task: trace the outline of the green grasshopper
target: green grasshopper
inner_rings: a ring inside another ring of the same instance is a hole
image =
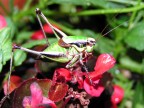
[[[94,38],[87,37],[81,36],[68,36],[64,33],[58,29],[51,25],[47,19],[39,9],[37,7],[36,12],[36,14],[44,35],[47,41],[47,43],[49,46],[43,51],[36,51],[25,48],[20,46],[14,45],[13,44],[13,49],[18,49],[23,50],[25,51],[39,56],[39,58],[44,59],[51,60],[62,63],[67,63],[66,66],[66,68],[72,68],[78,64],[80,64],[85,70],[88,73],[88,71],[86,67],[83,62],[86,59],[90,56],[92,55],[93,48],[96,42]],[[40,20],[39,15],[44,19],[51,28],[58,39],[59,40],[50,45],[47,39],[43,28],[42,28],[42,24]],[[6,98],[9,98],[10,79],[10,78],[12,70],[13,52],[12,50],[12,52],[10,64],[10,72],[8,77],[8,81],[7,94],[2,101],[2,104]],[[58,36],[56,32],[57,32],[63,37]],[[90,81],[92,85],[92,82],[90,78],[89,78]],[[89,76],[87,73],[88,77],[90,77]]]
[[[70,68],[74,67],[77,63],[81,63],[79,64],[84,65],[83,62],[84,58],[85,59],[92,54],[93,48],[96,42],[94,38],[87,37],[83,36],[68,36],[64,33],[58,29],[51,25],[47,19],[39,9],[37,7],[36,12],[37,16],[40,15],[47,23],[51,28],[55,34],[58,39],[58,41],[54,43],[49,46],[43,51],[36,51],[28,49],[15,45],[12,47],[15,49],[20,49],[25,51],[31,53],[38,55],[41,59],[49,59],[54,61],[63,63],[67,63],[66,68]],[[56,32],[58,32],[61,36],[62,34],[62,38],[59,37]],[[40,23],[40,25],[42,25],[40,21],[39,17],[37,17]],[[45,33],[43,32],[44,33],[45,36]],[[42,29],[42,26],[41,27]],[[42,30],[43,31],[43,28]]]
[[[20,46],[15,45],[14,44],[13,49],[18,49],[23,50],[30,53],[37,55],[41,59],[50,60],[62,63],[67,63],[65,67],[69,69],[71,68],[71,69],[78,64],[80,64],[84,69],[87,73],[88,74],[88,70],[87,69],[83,62],[85,60],[90,56],[92,55],[93,48],[96,42],[94,38],[82,36],[68,36],[64,33],[50,24],[49,22],[42,12],[37,8],[36,11],[37,18],[39,22],[44,35],[46,39],[47,39],[44,31],[42,27],[42,24],[40,20],[39,15],[44,19],[51,28],[58,39],[58,41],[50,45],[43,51],[36,51],[25,48]],[[58,32],[62,37],[60,38],[56,32]],[[89,78],[90,79],[91,84],[92,83],[91,79]],[[47,42],[49,45],[48,39]],[[88,77],[90,76],[88,75]]]

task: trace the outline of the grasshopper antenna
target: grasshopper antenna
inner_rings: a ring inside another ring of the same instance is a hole
[[[50,45],[47,37],[43,28],[42,23],[41,21],[38,13],[36,9],[36,16],[40,25],[42,31],[45,38],[47,42],[48,47]]]
[[[105,36],[114,30],[121,26],[125,23],[129,21],[126,21],[124,22],[112,29],[107,32],[101,36],[99,36],[96,40],[96,42],[101,38]],[[105,30],[108,25],[105,25],[107,26],[104,28]],[[104,30],[103,29],[103,31],[104,31]]]
[[[110,24],[107,24],[102,31],[101,34],[103,34],[103,33],[109,25]],[[119,14],[117,14],[111,19],[114,20],[114,18]]]
[[[57,35],[56,31],[57,32],[63,37],[67,37],[67,35],[66,34],[55,27],[51,25],[51,24],[45,16],[38,7],[37,9],[36,7],[36,12],[37,16],[40,15],[46,22],[50,27],[58,39],[59,39],[61,38]]]

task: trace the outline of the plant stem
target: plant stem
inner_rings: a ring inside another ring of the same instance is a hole
[[[138,63],[130,59],[129,57],[125,56],[126,57],[122,57],[120,60],[120,66],[127,69],[132,71],[136,73],[143,74],[143,68],[144,70],[143,65],[143,64]]]
[[[22,10],[23,11],[24,11],[28,10],[32,2],[32,0],[27,0]]]
[[[123,8],[110,9],[106,9],[92,10],[84,11],[72,14],[70,15],[81,16],[95,15],[109,14],[120,13],[126,13],[140,10],[144,8],[144,4],[140,4],[142,5],[127,8],[121,9]]]
[[[130,28],[134,25],[132,24],[134,20],[138,10],[137,10],[133,11],[133,12],[129,21],[129,28]],[[141,2],[141,0],[138,0],[137,6],[139,6]]]
[[[7,10],[1,1],[0,0],[0,5],[6,14],[9,14],[8,10]]]

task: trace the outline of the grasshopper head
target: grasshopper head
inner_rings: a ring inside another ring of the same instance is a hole
[[[95,45],[96,41],[94,38],[88,38],[87,41],[88,45],[92,46]]]
[[[88,38],[87,41],[86,50],[89,54],[90,53],[93,51],[94,44],[95,46],[96,40],[93,38]]]

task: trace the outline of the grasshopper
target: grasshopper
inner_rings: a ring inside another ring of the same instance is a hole
[[[36,11],[37,18],[41,27],[43,33],[46,39],[47,39],[44,30],[42,26],[41,19],[40,21],[39,15],[45,20],[52,30],[58,39],[59,40],[50,45],[49,44],[48,39],[47,42],[48,46],[49,45],[44,51],[36,51],[25,48],[20,46],[14,45],[13,44],[13,49],[18,49],[23,50],[30,53],[37,55],[41,59],[50,60],[62,63],[67,63],[65,67],[69,69],[74,67],[78,64],[80,64],[84,69],[87,73],[88,77],[89,77],[87,68],[86,67],[83,62],[85,60],[90,56],[92,55],[93,48],[96,42],[94,38],[82,36],[68,36],[64,33],[58,29],[51,25],[51,24],[41,11],[37,8]],[[61,36],[61,37],[57,35],[59,34],[55,33],[58,32]],[[91,83],[92,83],[91,79],[89,78]]]
[[[15,45],[14,44],[13,49],[20,49],[25,51],[31,53],[38,55],[41,59],[49,59],[54,61],[63,63],[67,63],[66,68],[70,68],[74,67],[77,63],[81,63],[79,64],[84,65],[83,62],[83,60],[87,58],[88,56],[92,54],[93,48],[96,42],[94,38],[82,36],[68,36],[64,33],[58,29],[51,25],[47,19],[39,9],[37,7],[36,12],[37,16],[42,16],[42,17],[47,23],[51,28],[58,39],[58,41],[54,43],[49,46],[43,51],[36,51],[28,49],[25,48],[20,46]],[[40,19],[41,18],[37,17],[40,23],[40,25],[44,34],[45,35],[44,31],[41,25]],[[63,37],[61,38],[59,37],[56,32],[57,32]]]

